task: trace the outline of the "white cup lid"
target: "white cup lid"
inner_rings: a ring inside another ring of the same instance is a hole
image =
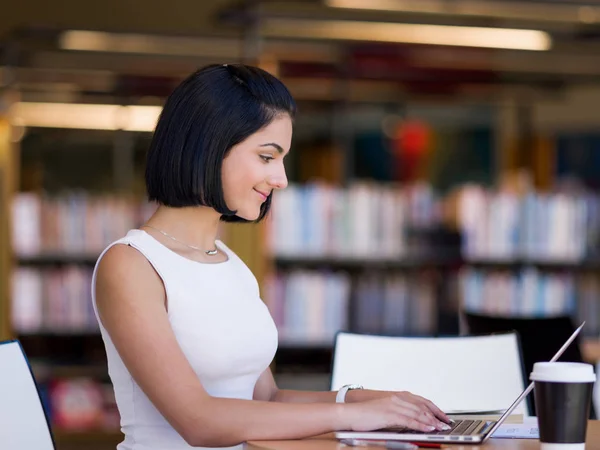
[[[530,376],[531,381],[570,383],[591,383],[597,381],[591,364],[564,362],[540,362],[534,364],[533,370]]]

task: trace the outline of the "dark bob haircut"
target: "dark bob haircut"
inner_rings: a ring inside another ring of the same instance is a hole
[[[229,222],[247,222],[227,207],[224,199],[221,172],[223,160],[231,148],[269,124],[279,115],[286,114],[293,120],[297,109],[293,97],[281,81],[262,69],[239,64],[208,65],[197,71],[184,80],[169,96],[161,113],[148,152],[145,178],[148,200],[172,207],[207,206],[221,213],[221,220]],[[272,193],[263,204],[257,222],[261,221],[269,212]]]

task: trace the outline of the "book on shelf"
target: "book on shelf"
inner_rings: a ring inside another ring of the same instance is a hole
[[[577,277],[576,282],[577,308],[575,313],[578,323],[586,320],[585,335],[600,338],[600,280],[598,276],[594,274],[587,274]]]
[[[265,299],[279,331],[280,342],[297,344],[303,342],[307,344],[315,343],[332,345],[334,336],[337,331],[348,327],[348,304],[350,292],[350,279],[345,273],[323,273],[308,271],[294,271],[288,274],[279,273],[269,277],[267,281],[267,293]]]
[[[57,255],[77,254],[82,255],[97,255],[110,243],[125,235],[127,231],[138,226],[153,213],[156,206],[147,202],[142,202],[126,197],[88,195],[80,192],[73,192],[58,196],[50,196],[29,192],[15,194],[12,205],[12,246],[16,257],[28,257],[48,254]]]
[[[384,260],[397,259],[417,250],[411,247],[408,231],[411,227],[427,228],[439,224],[439,200],[428,184],[401,187],[391,184],[357,182],[346,188],[317,183],[302,185],[291,184],[284,190],[276,193],[269,221],[269,250],[275,257],[354,258],[369,260]]]
[[[435,333],[437,326],[437,306],[434,289],[434,284],[428,276],[423,274],[408,276],[404,274],[385,274],[369,273],[359,277],[356,283],[354,321],[356,331],[366,333],[380,333],[394,335],[427,335]]]
[[[67,379],[56,379],[48,382],[48,408],[50,412],[50,420],[54,426],[64,431],[79,432],[92,430],[110,432],[118,431],[120,426],[120,419],[112,385],[108,383],[104,383],[85,377]]]
[[[600,246],[600,195],[585,193],[570,194],[529,192],[522,194],[489,191],[480,186],[465,186],[461,191],[458,209],[458,220],[462,236],[462,253],[466,259],[508,261],[521,259],[544,262],[576,262],[597,256]]]
[[[307,346],[332,344],[337,331],[349,329],[351,324],[354,331],[369,333],[379,333],[405,335],[425,335],[435,333],[437,325],[437,307],[433,284],[426,274],[410,278],[406,275],[365,273],[353,280],[344,272],[292,270],[288,272],[279,272],[269,277],[266,286],[265,302],[269,308],[278,328],[281,343],[297,346],[303,343]]]
[[[92,272],[89,268],[68,265],[58,268],[42,269],[26,267],[19,267],[15,269],[12,276],[11,315],[11,322],[15,331],[22,334],[41,333],[75,334],[80,333],[98,333],[98,326],[94,315],[91,299],[91,282]]]
[[[36,379],[41,399],[53,429],[61,434],[76,433],[82,436],[86,433],[118,433],[120,429],[120,418],[112,384],[105,380],[100,380],[89,377],[54,377],[46,379]]]
[[[460,295],[464,310],[471,313],[504,317],[521,317],[525,318],[544,317],[572,316],[579,321],[586,320],[586,334],[600,334],[600,281],[594,274],[577,275],[566,273],[542,272],[533,268],[525,268],[516,273],[492,272],[467,268],[460,272]]]

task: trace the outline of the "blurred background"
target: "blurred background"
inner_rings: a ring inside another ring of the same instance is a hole
[[[4,5],[0,20],[0,339],[19,338],[29,356],[53,424],[59,448],[111,449],[120,441],[119,420],[106,367],[105,355],[90,302],[91,271],[101,249],[147,219],[156,206],[146,203],[143,180],[144,160],[155,122],[166,97],[182,78],[205,64],[243,62],[260,66],[281,78],[298,101],[299,111],[287,170],[291,187],[276,194],[271,216],[260,226],[224,225],[222,238],[244,259],[259,279],[263,296],[279,328],[280,346],[272,368],[281,388],[328,389],[332,346],[337,330],[408,336],[447,336],[490,331],[499,323],[533,329],[549,320],[588,321],[578,348],[586,361],[597,362],[600,351],[600,2],[569,0],[308,0],[304,1],[114,0],[95,2],[23,0]]]

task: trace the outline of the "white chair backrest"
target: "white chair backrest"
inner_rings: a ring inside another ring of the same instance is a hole
[[[593,404],[596,414],[597,417],[600,417],[600,362],[596,364],[596,372],[597,380],[594,386],[593,391]]]
[[[55,448],[49,426],[30,367],[20,345],[17,341],[5,341],[0,343],[0,448],[15,450],[54,450]]]
[[[340,332],[336,337],[333,359],[331,389],[336,390],[347,384],[360,384],[367,388],[379,390],[406,391],[428,398],[446,412],[475,411],[495,411],[508,409],[524,389],[523,370],[519,340],[515,332],[485,336],[473,336],[438,338],[395,337],[357,334]],[[514,412],[529,416],[528,403],[524,400]]]

